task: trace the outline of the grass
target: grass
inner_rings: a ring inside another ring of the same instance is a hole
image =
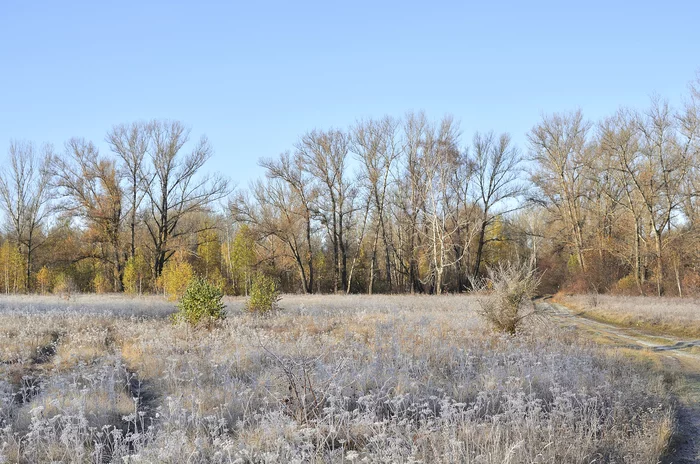
[[[641,329],[654,334],[663,335],[673,335],[684,338],[693,338],[700,339],[700,299],[694,298],[628,296],[596,295],[567,295],[559,294],[554,299],[581,313],[589,318],[626,327]]]
[[[78,297],[70,301],[47,297],[0,297],[0,462],[367,462],[581,463],[596,462],[656,463],[663,453],[673,428],[673,413],[666,380],[651,369],[614,351],[599,347],[553,325],[530,325],[517,337],[494,334],[477,314],[476,300],[461,296],[284,296],[279,312],[264,318],[243,312],[244,299],[227,299],[228,318],[213,330],[194,330],[183,324],[173,326],[168,318],[175,306],[156,298]]]

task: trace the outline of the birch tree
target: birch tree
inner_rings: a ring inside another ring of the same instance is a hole
[[[27,291],[31,291],[31,276],[34,252],[43,242],[40,234],[42,227],[51,211],[50,173],[49,166],[53,153],[52,146],[46,145],[40,149],[30,142],[12,141],[9,148],[9,163],[0,172],[0,206],[6,215],[8,234],[24,255],[25,263],[24,287]]]

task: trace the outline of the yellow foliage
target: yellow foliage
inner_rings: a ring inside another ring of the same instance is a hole
[[[101,294],[110,292],[112,290],[110,280],[105,277],[103,273],[98,271],[95,276],[93,280],[93,286],[95,293]]]
[[[193,277],[194,273],[192,266],[186,261],[171,260],[165,265],[160,279],[164,294],[169,300],[174,301],[178,299],[182,296]]]
[[[150,270],[148,264],[143,256],[138,252],[133,258],[129,258],[124,269],[123,282],[125,291],[130,294],[142,293],[150,275]]]
[[[52,278],[52,274],[50,270],[44,265],[37,274],[36,278],[39,289],[42,294],[47,293],[51,288]]]
[[[0,248],[0,291],[7,293],[15,293],[24,291],[25,283],[25,262],[16,245],[6,241]]]

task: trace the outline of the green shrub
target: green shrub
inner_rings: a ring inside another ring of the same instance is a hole
[[[254,313],[263,314],[269,312],[278,308],[278,303],[280,300],[279,292],[275,280],[263,274],[258,274],[254,279],[251,286],[250,295],[246,305],[247,310]]]
[[[192,278],[178,304],[178,311],[174,316],[175,321],[184,321],[193,326],[203,322],[210,327],[214,322],[225,318],[225,314],[224,310],[225,306],[222,302],[223,294],[219,288],[200,277]]]

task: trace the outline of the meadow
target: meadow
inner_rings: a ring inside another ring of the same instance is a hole
[[[80,295],[69,298],[8,296],[0,298],[0,462],[245,463],[289,462],[518,463],[657,463],[663,454],[674,429],[674,409],[667,378],[613,350],[597,346],[544,318],[533,319],[516,337],[497,334],[477,315],[477,300],[466,296],[284,296],[279,311],[263,318],[244,312],[244,299],[227,299],[227,320],[208,331],[170,322],[174,304],[157,297],[136,298]]]

